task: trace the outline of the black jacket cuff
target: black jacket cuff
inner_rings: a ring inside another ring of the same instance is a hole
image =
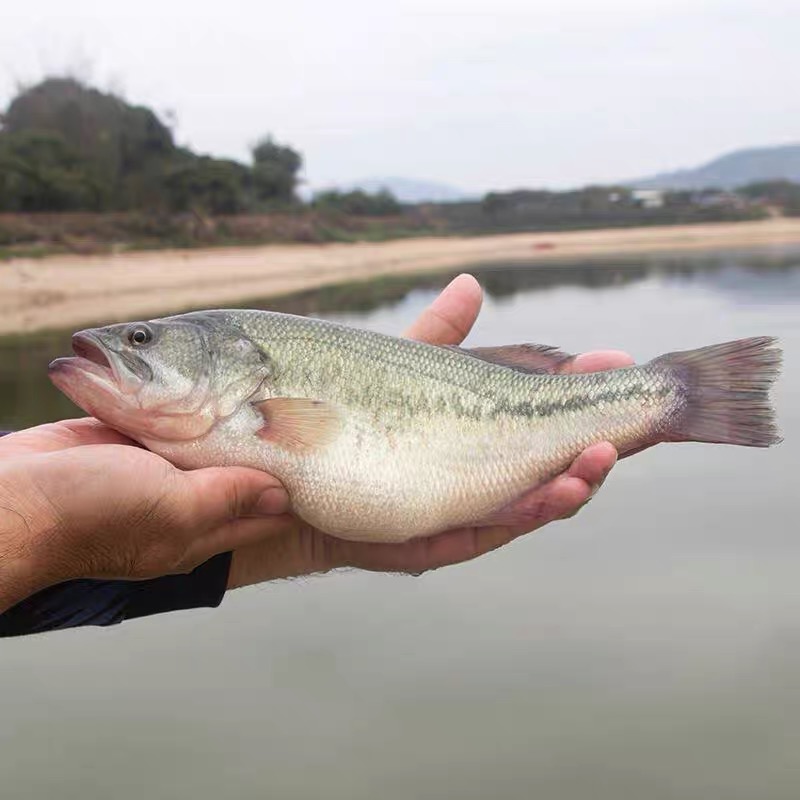
[[[232,554],[228,552],[215,556],[186,575],[173,575],[144,581],[98,580],[83,579],[70,581],[47,588],[24,600],[0,615],[0,638],[80,626],[109,626],[130,619],[192,608],[217,607],[221,602],[226,591]]]

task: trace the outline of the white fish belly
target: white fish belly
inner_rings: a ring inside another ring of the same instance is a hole
[[[339,537],[359,541],[399,542],[478,522],[511,501],[540,480],[541,454],[535,440],[543,437],[521,437],[517,425],[476,430],[456,420],[445,424],[439,421],[430,430],[406,431],[401,434],[366,432],[354,425],[322,452],[279,465],[276,471],[289,489],[295,511],[310,524]]]

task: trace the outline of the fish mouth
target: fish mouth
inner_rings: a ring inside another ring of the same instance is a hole
[[[137,359],[128,357],[111,349],[92,331],[81,331],[72,336],[72,348],[75,356],[57,359],[50,364],[49,370],[52,376],[63,372],[82,373],[93,380],[92,382],[115,386],[120,391],[127,393],[137,391],[143,381],[149,377],[150,371],[147,365]]]
[[[75,356],[86,361],[90,362],[101,369],[110,372],[114,372],[110,359],[106,350],[97,339],[86,333],[81,332],[76,334],[72,338],[72,346]]]
[[[76,374],[82,373],[92,378],[94,382],[100,382],[106,384],[114,384],[116,377],[108,352],[96,338],[85,332],[75,334],[72,338],[72,345],[74,356],[58,358],[49,364],[49,371],[52,377],[63,373]]]
[[[73,356],[56,359],[49,365],[49,376],[54,385],[83,410],[133,438],[136,428],[136,387],[141,381],[127,369],[120,355],[105,345],[100,336],[91,331],[81,331],[72,337]]]

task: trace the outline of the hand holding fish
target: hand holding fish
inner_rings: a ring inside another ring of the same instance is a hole
[[[272,534],[271,518],[287,509],[286,492],[276,479],[262,471],[236,467],[183,471],[96,420],[88,418],[43,425],[0,439],[0,613],[16,602],[50,585],[77,578],[141,579],[188,572],[216,554],[252,543]]]
[[[105,424],[90,418],[51,424],[20,432],[0,441],[0,558],[4,575],[0,591],[0,610],[46,586],[75,577],[118,577],[137,579],[189,570],[219,552],[234,551],[229,587],[351,566],[366,569],[417,573],[479,556],[528,531],[574,513],[585,503],[616,461],[616,451],[604,442],[587,448],[565,472],[526,496],[527,517],[516,524],[456,530],[399,544],[344,541],[322,533],[288,513],[288,496],[279,481],[262,470],[235,466],[182,470]],[[407,332],[408,337],[437,344],[459,344],[472,327],[481,306],[481,290],[473,279],[463,276],[455,280]],[[610,369],[632,363],[627,355],[611,351],[576,357],[566,368],[576,373]]]
[[[617,461],[617,452],[610,443],[600,443],[585,449],[565,472],[531,492],[525,499],[530,510],[525,520],[514,526],[466,527],[397,544],[346,541],[323,533],[295,517],[284,516],[278,522],[282,529],[263,542],[235,551],[229,581],[230,588],[344,567],[353,567],[366,570],[416,574],[477,558],[551,522],[573,516],[594,495]],[[482,302],[482,289],[471,276],[461,275],[450,284],[405,333],[408,338],[439,345],[458,345],[466,338],[478,316]],[[608,370],[631,365],[634,360],[624,352],[608,350],[581,354],[566,366],[566,370],[578,373]]]

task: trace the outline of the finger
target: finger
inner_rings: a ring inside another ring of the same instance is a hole
[[[482,290],[475,278],[467,274],[462,274],[455,278],[405,332],[405,337],[434,344],[460,344],[467,336],[476,320],[482,304]]]
[[[331,539],[331,554],[335,566],[354,566],[362,569],[416,574],[477,558],[549,522],[578,507],[590,497],[592,489],[583,479],[564,474],[545,485],[538,492],[537,512],[529,517],[525,524],[516,527],[500,526],[481,528],[474,527],[450,531],[400,544],[355,543]]]
[[[220,553],[236,551],[237,557],[244,553],[258,552],[258,545],[263,546],[267,540],[274,540],[291,532],[296,526],[296,521],[288,514],[279,514],[275,516],[263,518],[242,518],[223,523],[195,542],[187,556],[187,562],[199,564]],[[229,580],[229,588],[233,588]],[[274,552],[273,556],[281,555]]]
[[[602,371],[630,366],[635,363],[630,355],[622,351],[608,350],[580,354],[566,363],[563,368],[563,373],[586,373]]]
[[[590,493],[587,499],[575,507],[566,511],[560,518],[564,520],[572,518],[578,514],[589,502],[600,489],[619,457],[615,448],[609,443],[601,443],[584,451],[573,464],[568,473],[585,481],[590,486]]]
[[[592,488],[582,479],[564,474],[551,481],[538,491],[537,512],[531,515],[525,523],[511,527],[505,526],[495,526],[446,532],[429,538],[427,551],[409,571],[421,572],[475,559],[503,546],[523,535],[534,531],[575,511],[592,496]]]
[[[139,445],[133,440],[93,418],[84,418],[45,424],[13,433],[3,438],[0,444],[3,454],[23,455],[29,453],[37,453],[52,452],[85,445],[102,444],[116,444]]]
[[[284,513],[288,509],[289,500],[286,491],[277,479],[263,471],[241,467],[214,467],[181,473],[182,495],[175,502],[182,502],[196,524],[222,522],[239,518],[272,516]]]
[[[520,534],[533,531],[553,521],[574,516],[594,495],[600,488],[617,461],[617,450],[607,441],[589,447],[580,454],[566,472],[521,498],[517,512],[521,518],[508,527],[512,533],[511,539]],[[500,534],[489,533],[489,543],[493,542]],[[495,543],[491,549],[499,545]]]
[[[289,578],[325,572],[345,564],[333,561],[330,555],[334,539],[304,523],[292,514],[283,514],[270,520],[272,531],[267,539],[263,539],[251,545],[235,548],[228,578],[229,589],[282,578]]]
[[[580,454],[567,471],[568,476],[581,479],[592,487],[597,487],[603,482],[616,463],[618,457],[617,452],[613,445],[608,442],[601,442],[586,449]]]
[[[107,425],[99,420],[91,417],[76,419],[64,420],[54,424],[66,441],[70,441],[70,446],[75,446],[87,444],[132,444],[139,445],[134,440]]]

